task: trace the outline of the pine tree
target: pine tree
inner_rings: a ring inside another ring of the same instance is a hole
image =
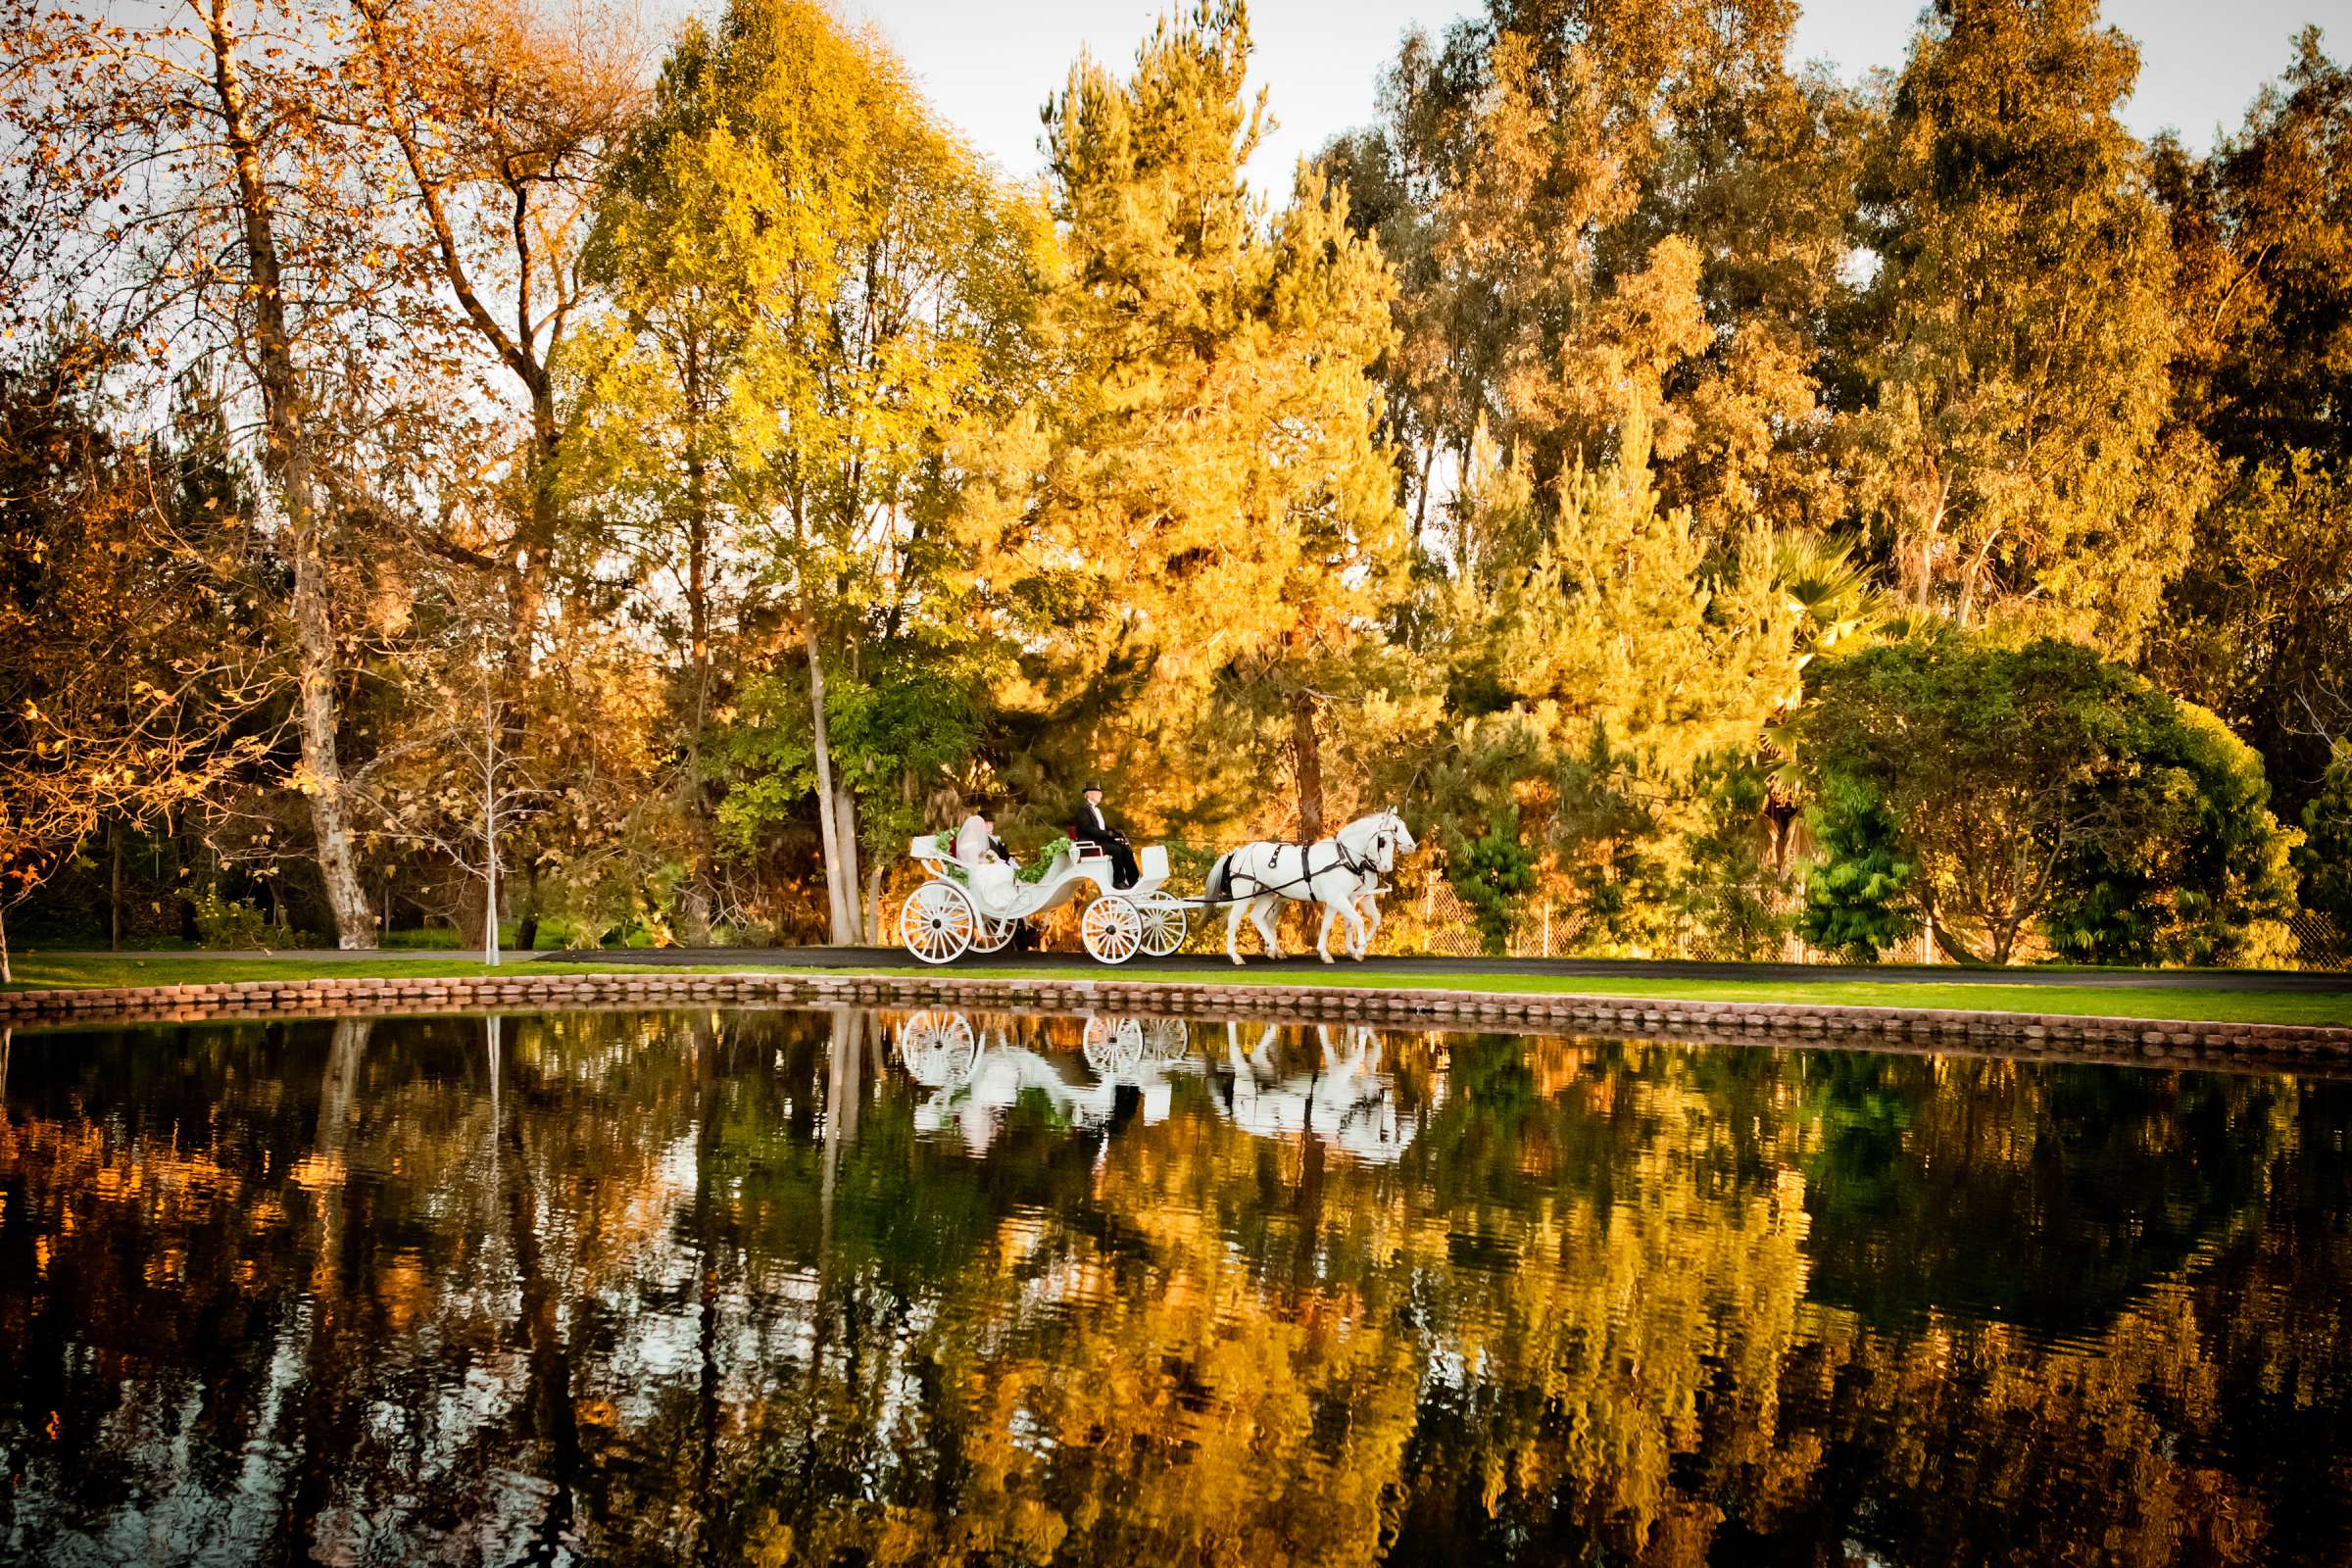
[[[1816,373],[1820,331],[1838,296],[1860,112],[1851,94],[1825,79],[1793,76],[1784,64],[1794,8],[1784,0],[1644,6],[1609,0],[1493,3],[1484,18],[1455,24],[1441,44],[1410,36],[1383,85],[1384,124],[1335,143],[1325,160],[1373,196],[1361,213],[1400,270],[1399,346],[1384,366],[1395,431],[1411,449],[1401,479],[1419,523],[1439,528],[1432,489],[1460,484],[1482,425],[1527,459],[1539,485],[1612,455],[1629,391],[1638,391],[1662,493],[1719,542],[1756,520],[1826,522],[1834,508],[1817,447],[1828,422]]]
[[[1446,717],[1408,751],[1436,808],[1438,842],[1454,851],[1501,820],[1518,822],[1544,847],[1589,944],[1624,948],[1655,940],[1682,831],[1702,826],[1692,776],[1725,750],[1750,748],[1766,718],[1796,690],[1800,616],[1780,587],[1773,537],[1757,529],[1743,534],[1720,565],[1688,509],[1662,507],[1647,456],[1645,423],[1639,410],[1624,420],[1625,443],[1615,461],[1568,474],[1555,504],[1540,499],[1523,465],[1502,464],[1489,448],[1474,468],[1463,529],[1470,568],[1429,593],[1421,651],[1443,673]]]
[[[1849,462],[1867,524],[1886,542],[1906,599],[1973,622],[1998,608],[2027,608],[2041,621],[2127,655],[2136,647],[2187,549],[2189,519],[2209,484],[2209,457],[2196,434],[2169,423],[2174,259],[2140,146],[2115,116],[2137,76],[2137,49],[2120,33],[2097,25],[2095,0],[1940,0],[1915,40],[1863,185],[1863,235],[1880,262],[1859,321],[1855,364],[1870,389],[1847,428]]]
[[[1057,315],[1072,372],[1031,526],[1005,564],[1025,602],[1062,606],[1037,662],[1042,690],[1062,695],[1053,725],[1078,734],[1067,771],[1122,760],[1130,801],[1165,821],[1230,819],[1288,763],[1301,834],[1324,826],[1323,754],[1327,731],[1346,744],[1350,701],[1368,681],[1366,635],[1402,559],[1403,538],[1369,368],[1390,341],[1391,279],[1375,246],[1349,230],[1346,192],[1303,171],[1289,204],[1270,220],[1241,174],[1262,123],[1263,106],[1243,96],[1250,39],[1243,6],[1223,3],[1158,26],[1126,80],[1083,60],[1048,111],[1053,200],[1070,270]],[[1103,683],[1124,683],[1136,699],[1103,711]]]

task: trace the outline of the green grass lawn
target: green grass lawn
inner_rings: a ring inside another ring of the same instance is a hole
[[[1083,961],[1052,969],[957,966],[946,972],[959,975],[1059,980],[1119,978],[1192,983],[1302,984],[1594,995],[1734,1002],[1811,1002],[1823,1004],[2136,1017],[2161,1020],[2352,1025],[2352,993],[2278,993],[1944,983],[1667,980],[1481,974],[1432,974],[1348,965],[1322,973],[1250,968],[1216,973],[1157,971],[1138,966],[1114,971]],[[16,959],[14,989],[185,984],[330,976],[465,976],[492,972],[483,964],[457,960],[370,956],[306,959],[225,958],[194,953],[65,956],[28,954]],[[619,967],[602,963],[569,964],[530,961],[503,966],[506,971],[533,974],[600,972]],[[647,972],[732,973],[727,964]],[[765,964],[753,973],[792,972]],[[911,973],[919,967],[910,963],[893,967]]]

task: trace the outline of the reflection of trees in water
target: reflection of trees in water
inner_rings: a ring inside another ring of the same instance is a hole
[[[1018,1097],[993,1119],[985,1161],[919,1130],[930,1090],[886,1065],[895,1044],[868,1013],[508,1019],[495,1120],[479,1020],[210,1028],[15,1045],[0,1170],[0,1439],[23,1479],[0,1505],[35,1556],[65,1516],[129,1528],[168,1497],[179,1535],[268,1544],[295,1521],[325,1554],[518,1557],[571,1546],[616,1562],[770,1553],[914,1562],[966,1553],[1069,1561],[1744,1560],[2054,1561],[2078,1544],[2121,1560],[2334,1560],[2348,1514],[2333,1458],[2352,1382],[2347,1096],[2335,1086],[1943,1059],[1429,1036],[1282,1036],[1198,1031],[1164,1115],[1066,1114]],[[1271,1139],[1236,1124],[1232,1051],[1262,1088],[1375,1071],[1410,1137],[1378,1162],[1309,1133],[1314,1088]],[[1052,1065],[1074,1097],[1095,1082],[1081,1022],[1025,1020],[987,1032]]]
[[[2293,1090],[2278,1081],[2130,1073],[2048,1073],[2015,1062],[1960,1057],[1941,1060],[1850,1055],[1824,1061],[1809,1086],[1823,1140],[1806,1160],[1808,1207],[1815,1218],[1813,1295],[1861,1311],[1875,1324],[1914,1319],[1939,1305],[2012,1322],[2053,1337],[2088,1332],[2112,1318],[2148,1280],[2180,1267],[2195,1250],[2258,1198],[2273,1154],[2291,1128]],[[1902,1255],[1906,1267],[1886,1267],[1888,1252]]]

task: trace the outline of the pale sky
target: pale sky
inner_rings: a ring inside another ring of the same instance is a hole
[[[1040,171],[1038,109],[1061,84],[1081,48],[1123,73],[1156,17],[1175,5],[1147,0],[843,0],[849,14],[876,22],[913,70],[934,104],[1008,173],[1023,177]],[[2141,43],[2142,76],[2125,119],[2142,136],[2172,126],[2198,151],[2210,146],[2216,125],[2235,126],[2259,85],[2285,69],[2292,34],[2308,22],[2329,26],[2328,52],[2340,59],[2352,44],[2352,4],[2345,0],[2109,0],[2103,15]],[[1435,34],[1470,7],[1453,0],[1252,0],[1253,80],[1269,89],[1269,108],[1279,124],[1250,166],[1253,184],[1287,193],[1292,166],[1338,131],[1372,120],[1377,79],[1403,34],[1416,24]],[[1876,66],[1898,67],[1919,6],[1908,0],[1806,0],[1792,50],[1798,61],[1828,61],[1849,79]]]

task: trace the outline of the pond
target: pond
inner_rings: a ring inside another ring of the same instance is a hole
[[[480,1561],[922,1563],[2345,1563],[2352,1543],[2352,1083],[2000,1059],[1245,1023],[836,1010],[401,1018],[17,1034],[0,1056],[0,1559],[42,1562]]]

